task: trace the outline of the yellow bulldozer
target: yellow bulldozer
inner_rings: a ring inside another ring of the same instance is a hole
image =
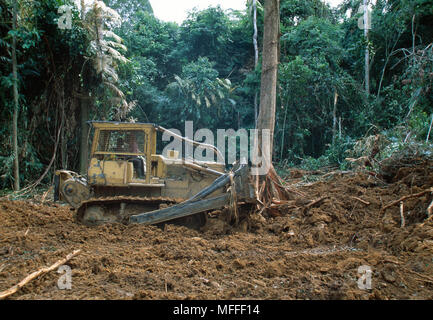
[[[174,138],[192,143],[197,146],[219,152],[215,147],[189,140],[155,124],[115,122],[92,121],[93,137],[88,168],[86,177],[67,170],[57,170],[55,176],[54,199],[68,202],[76,211],[76,217],[78,221],[87,225],[96,225],[106,223],[127,223],[158,224],[171,222],[197,229],[206,224],[207,212],[227,206],[251,205],[254,201],[254,189],[250,182],[248,165],[236,163],[232,170],[226,173],[224,163],[196,161],[179,157],[178,151],[170,150],[165,156],[157,153],[157,132],[167,132]]]

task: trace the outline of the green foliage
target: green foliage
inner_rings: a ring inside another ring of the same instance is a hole
[[[343,118],[344,124],[348,124],[355,119],[354,114],[362,109],[363,105],[362,96],[353,78],[342,68],[343,46],[342,48],[343,34],[340,26],[324,18],[311,16],[291,27],[289,32],[283,35],[282,39],[290,49],[280,65],[279,77],[280,81],[280,96],[281,108],[278,113],[278,125],[277,146],[280,136],[285,148],[280,146],[282,151],[280,157],[303,156],[317,157],[324,154],[326,147],[332,140],[332,116],[335,94],[340,95],[337,104],[337,117]],[[358,125],[353,131],[349,129],[349,134],[357,133]],[[353,109],[352,104],[356,101],[359,109]]]
[[[175,81],[168,85],[167,92],[172,100],[173,107],[179,105],[181,119],[193,120],[200,127],[208,125],[208,128],[217,128],[213,125],[209,126],[216,117],[221,118],[222,112],[225,112],[230,103],[232,107],[237,104],[231,97],[233,90],[229,79],[222,79],[218,78],[218,71],[213,68],[215,64],[211,62],[206,58],[200,57],[195,61],[188,64],[183,67],[181,77],[175,75]]]
[[[132,20],[134,19],[136,13],[142,11],[140,12],[145,12],[153,15],[153,10],[149,0],[133,0],[135,1],[127,0],[104,0],[107,6],[113,9],[119,13],[125,21]]]
[[[338,165],[342,169],[346,168],[347,164],[345,159],[348,155],[348,150],[352,149],[355,143],[354,139],[348,136],[344,137],[336,137],[334,143],[330,144],[324,155],[328,160],[330,164],[334,165]]]
[[[231,35],[228,16],[227,17],[219,6],[215,8],[210,8],[199,12],[195,11],[191,12],[187,20],[183,22],[180,32],[181,46],[183,47],[182,56],[187,57],[189,61],[193,61],[201,57],[207,57],[216,63],[218,70],[222,70],[224,75],[230,73],[230,58],[229,54],[226,50],[231,39],[230,38]]]
[[[128,48],[128,57],[132,62],[131,67],[122,66],[121,77],[128,80],[121,81],[123,90],[131,100],[137,101],[138,107],[132,112],[132,116],[139,121],[157,122],[168,127],[182,128],[184,120],[195,120],[203,126],[211,128],[219,128],[236,127],[235,118],[241,122],[244,116],[249,116],[250,110],[245,92],[240,84],[245,79],[242,68],[250,55],[251,37],[247,18],[238,12],[226,14],[218,7],[191,13],[189,19],[181,26],[171,23],[161,22],[152,15],[137,11],[132,24],[121,26],[118,32]],[[175,118],[170,116],[174,112],[179,116]],[[230,75],[230,79],[225,79],[225,75]],[[237,84],[231,84],[234,80]]]
[[[60,131],[55,167],[76,169],[80,130],[81,97],[88,95],[92,119],[105,120],[132,118],[137,121],[158,123],[166,127],[182,129],[185,120],[193,120],[196,127],[233,129],[254,127],[254,97],[260,93],[261,63],[254,67],[252,1],[247,1],[247,12],[225,12],[219,6],[192,12],[182,25],[162,22],[155,17],[149,1],[105,0],[105,11],[99,13],[90,7],[88,19],[82,22],[78,8],[74,7],[72,29],[60,30],[57,25],[59,17],[58,8],[64,4],[72,4],[72,0],[19,0],[19,29],[11,30],[11,1],[0,1],[0,112],[1,116],[0,163],[1,188],[9,188],[12,182],[11,121],[13,107],[11,65],[11,35],[16,34],[18,42],[19,103],[19,136],[22,182],[33,180],[44,171],[52,156],[54,144]],[[372,7],[372,25],[368,43],[358,25],[360,0],[346,0],[334,11],[322,0],[280,0],[280,31],[281,35],[274,159],[311,169],[327,166],[346,167],[347,150],[356,149],[355,142],[382,133],[390,142],[383,157],[406,147],[408,143],[424,145],[433,112],[433,57],[431,41],[433,37],[433,0],[378,0]],[[370,96],[364,93],[364,55],[366,46],[370,52]],[[259,1],[257,16],[259,51],[263,51],[261,44],[263,32],[263,1]],[[95,23],[97,16],[104,16],[102,37],[98,37],[101,24]],[[107,21],[109,13],[123,24],[115,25]],[[115,9],[121,17],[116,16],[111,9]]]

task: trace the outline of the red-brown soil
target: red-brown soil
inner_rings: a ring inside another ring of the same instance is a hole
[[[36,201],[0,201],[0,292],[14,285],[27,275],[62,258],[77,249],[83,251],[67,263],[72,269],[72,290],[61,290],[56,286],[60,275],[54,271],[37,278],[8,299],[433,299],[433,220],[427,218],[426,209],[433,197],[431,193],[404,201],[405,227],[401,226],[400,206],[396,205],[382,212],[383,206],[404,196],[417,193],[433,186],[433,171],[430,163],[415,168],[398,170],[387,182],[368,173],[351,173],[330,175],[315,183],[294,185],[295,179],[289,182],[305,195],[275,206],[261,217],[253,215],[235,228],[216,218],[211,218],[203,230],[197,231],[169,224],[163,229],[153,226],[115,224],[90,228],[76,223],[69,206],[52,203],[41,204]],[[372,270],[372,288],[364,290],[358,288],[358,267],[368,265]],[[310,207],[311,200],[323,199]],[[300,180],[302,174],[293,176]]]

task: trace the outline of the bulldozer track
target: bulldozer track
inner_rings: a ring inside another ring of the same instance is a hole
[[[81,223],[87,224],[84,219],[84,215],[88,207],[95,206],[105,207],[110,206],[119,205],[123,203],[128,204],[137,204],[141,205],[152,204],[163,204],[172,205],[183,202],[185,199],[180,198],[162,197],[146,197],[124,196],[117,196],[113,197],[103,197],[91,198],[87,200],[81,202],[80,206],[76,209],[76,220]]]
[[[80,209],[82,206],[101,203],[102,204],[108,203],[133,202],[143,202],[150,203],[155,202],[159,202],[180,203],[186,200],[181,198],[159,197],[142,197],[122,196],[117,196],[113,197],[103,197],[91,198],[81,202]]]

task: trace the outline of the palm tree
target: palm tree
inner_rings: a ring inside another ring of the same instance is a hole
[[[166,87],[172,96],[176,96],[179,100],[183,102],[185,108],[188,113],[196,114],[200,119],[202,115],[203,107],[210,108],[215,107],[219,113],[221,105],[225,102],[229,102],[234,107],[236,103],[232,97],[233,93],[236,88],[232,86],[230,79],[222,79],[218,78],[212,79],[207,78],[203,79],[187,78],[182,78],[176,75],[174,75],[175,80]]]
[[[119,63],[126,63],[130,61],[119,51],[127,51],[126,46],[122,44],[122,39],[109,29],[119,25],[121,20],[119,14],[114,10],[106,6],[103,1],[94,1],[90,11],[85,16],[84,21],[84,25],[88,31],[91,39],[89,50],[91,54],[90,58],[97,74],[101,76],[102,83],[115,95],[112,101],[118,106],[116,114],[120,121],[130,110],[131,104],[128,104],[122,91],[116,85],[118,81],[118,75],[116,70]]]
[[[114,10],[105,5],[103,1],[95,0],[89,7],[90,9],[86,12],[85,0],[81,0],[81,16],[83,27],[87,30],[90,41],[88,50],[89,54],[85,63],[90,62],[104,87],[112,93],[113,97],[107,100],[115,107],[115,120],[121,120],[125,119],[130,110],[134,107],[134,103],[128,103],[123,92],[117,86],[118,78],[117,69],[119,63],[125,63],[129,61],[120,51],[127,51],[126,46],[122,44],[122,39],[110,30],[120,24],[121,20],[119,14]],[[87,123],[89,116],[89,103],[90,99],[88,90],[83,88],[85,92],[81,101],[81,132],[80,155],[80,172],[85,173],[87,168],[88,148],[88,130]]]

